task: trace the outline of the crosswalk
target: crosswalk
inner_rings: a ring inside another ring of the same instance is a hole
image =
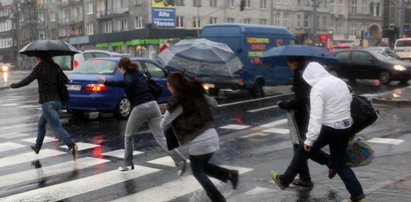
[[[36,140],[24,132],[9,133],[0,137],[5,141],[0,143],[0,202],[5,201],[9,202],[22,201],[75,201],[82,198],[93,199],[93,195],[105,195],[106,191],[116,193],[103,199],[97,197],[99,201],[153,201],[158,202],[175,201],[182,197],[188,197],[196,193],[203,193],[201,199],[195,201],[208,201],[199,183],[191,174],[186,174],[182,177],[170,176],[170,173],[176,171],[174,164],[170,157],[164,155],[152,157],[145,151],[134,151],[134,157],[140,159],[135,165],[135,169],[127,172],[121,172],[116,169],[123,159],[124,149],[107,150],[95,156],[91,151],[103,146],[97,143],[77,142],[81,154],[77,161],[71,161],[71,156],[65,145],[57,145],[58,138],[47,136],[44,142],[47,146],[41,150],[37,156],[27,147]],[[255,126],[236,124],[229,124],[218,127],[222,130],[247,130],[251,132],[238,137],[242,139],[252,139],[265,138],[269,136],[282,136],[282,141],[276,143],[277,149],[285,149],[291,147],[288,136],[287,119],[279,119]],[[273,194],[276,190],[256,186],[237,195],[229,196],[227,201],[247,201],[260,194]],[[405,141],[400,139],[374,138],[367,141],[372,144],[400,145]],[[43,166],[32,168],[18,169],[14,172],[8,169],[21,165],[28,165],[34,160],[40,160],[48,163]],[[253,165],[245,166],[221,165],[227,168],[239,170],[241,176],[254,171]],[[211,179],[218,187],[231,186],[217,180]],[[51,163],[47,159],[62,157],[68,161],[59,161]],[[119,192],[111,191],[126,189],[132,190],[125,192]],[[3,156],[4,153],[11,150],[16,152]],[[0,130],[6,128],[8,126],[1,126]],[[70,176],[65,178],[60,176]]]

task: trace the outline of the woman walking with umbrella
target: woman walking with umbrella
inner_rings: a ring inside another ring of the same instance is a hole
[[[38,83],[39,101],[43,112],[38,122],[38,130],[36,144],[31,146],[31,149],[37,154],[39,153],[46,133],[46,124],[48,123],[55,132],[68,147],[71,151],[74,160],[77,160],[78,150],[78,146],[73,142],[68,133],[62,126],[59,120],[59,111],[61,107],[62,98],[59,86],[68,82],[68,78],[57,64],[53,62],[50,55],[46,52],[41,52],[36,57],[38,63],[27,77],[17,83],[13,83],[9,86],[12,88],[19,88],[28,85],[37,78]]]

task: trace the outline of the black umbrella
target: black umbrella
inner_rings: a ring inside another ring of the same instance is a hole
[[[73,55],[80,52],[75,48],[75,47],[70,44],[60,40],[37,40],[28,44],[19,51],[20,54],[23,54],[29,56],[37,56],[45,53],[49,55],[50,56]]]

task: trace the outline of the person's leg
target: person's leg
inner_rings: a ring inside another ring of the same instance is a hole
[[[133,154],[134,146],[133,135],[140,127],[146,120],[146,113],[145,115],[146,110],[140,105],[139,105],[135,107],[134,106],[130,114],[129,118],[127,122],[124,139],[125,150],[124,159],[124,166],[133,166]]]
[[[148,124],[157,143],[164,151],[168,153],[173,160],[176,166],[178,166],[182,161],[186,161],[186,158],[176,149],[169,151],[167,145],[167,141],[163,131],[160,125],[161,119],[161,113],[157,103],[155,102],[146,103],[148,104],[148,106],[147,110],[149,110],[150,114],[148,121]]]
[[[53,130],[61,139],[68,147],[69,149],[73,149],[74,145],[75,145],[67,131],[63,128],[59,119],[59,117],[58,110],[59,112],[61,106],[61,102],[57,101],[51,101],[42,104],[43,114],[45,118],[47,123],[50,125]]]
[[[212,153],[208,154],[207,154],[195,156],[190,155],[190,157],[191,167],[193,175],[197,180],[206,192],[206,193],[210,199],[214,202],[224,202],[226,201],[223,195],[219,192],[215,186],[207,176],[205,172],[205,167],[212,155]]]
[[[38,121],[37,128],[37,133],[36,144],[34,146],[37,152],[41,149],[45,135],[46,135],[46,127],[47,121],[43,112]],[[42,105],[42,109],[44,112],[43,108],[43,103]]]
[[[302,181],[304,183],[310,183],[311,181],[311,179],[309,171],[308,162],[306,161],[302,162],[301,161],[301,165],[298,168],[297,174],[298,172],[299,176],[299,181]],[[298,144],[294,144],[293,147],[294,152],[296,152],[297,151],[299,146]]]
[[[351,168],[346,165],[345,160],[346,151],[349,137],[350,137],[350,129],[342,129],[338,130],[334,129],[331,129],[332,133],[331,133],[334,139],[330,143],[331,164],[336,170],[338,175],[339,175],[346,187],[351,196],[352,201],[356,201],[365,198],[362,187],[360,183]]]

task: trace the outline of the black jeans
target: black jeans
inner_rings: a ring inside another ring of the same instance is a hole
[[[322,126],[320,134],[318,138],[315,142],[310,152],[305,152],[303,145],[300,145],[295,153],[291,162],[285,173],[279,177],[284,186],[288,186],[292,181],[298,172],[300,167],[306,163],[307,159],[314,155],[318,151],[324,146],[329,145],[330,149],[330,154],[331,168],[335,169],[342,180],[351,196],[352,201],[356,201],[365,197],[363,193],[362,187],[351,168],[346,165],[345,160],[346,151],[348,142],[351,135],[351,128],[345,129],[336,129],[326,126]]]
[[[328,167],[330,167],[330,155],[320,149],[308,157],[312,160],[317,163],[321,165],[325,165]],[[311,180],[311,178],[307,161],[303,162],[302,162],[297,172],[299,175],[300,180],[304,181],[305,182],[310,182]],[[294,144],[293,146],[294,152],[296,152],[300,146],[299,144]]]
[[[213,164],[209,163],[210,158],[212,157],[213,153],[195,156],[189,155],[190,162],[193,175],[201,185],[206,192],[209,198],[214,202],[224,202],[226,201],[224,197],[217,189],[210,179],[206,176],[208,175],[226,183],[229,178],[229,174],[230,170],[221,167]]]

